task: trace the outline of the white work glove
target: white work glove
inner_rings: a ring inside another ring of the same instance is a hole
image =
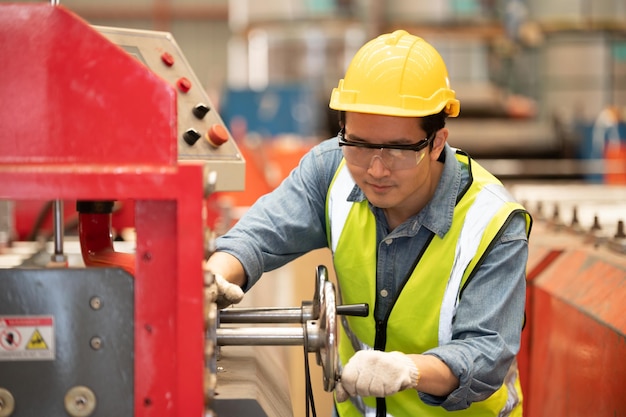
[[[345,366],[342,372],[340,381],[335,388],[336,400],[341,403],[350,397],[361,396],[385,397],[410,388],[416,388],[419,381],[419,371],[415,364],[407,355],[400,352],[386,352],[374,350],[362,350],[355,353]]]
[[[213,275],[214,277],[215,288],[217,292],[215,295],[215,299],[218,309],[222,309],[234,304],[238,303],[244,298],[244,293],[241,287],[226,280],[222,275],[207,271],[204,273]]]

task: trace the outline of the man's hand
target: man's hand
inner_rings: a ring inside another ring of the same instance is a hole
[[[240,286],[229,282],[219,274],[216,274],[205,270],[205,274],[210,274],[214,276],[215,287],[217,291],[215,303],[216,302],[218,309],[222,309],[234,304],[240,303],[244,296],[244,292]]]
[[[335,392],[338,403],[342,402],[353,396],[364,396],[385,397],[410,388],[416,388],[419,381],[419,370],[411,358],[400,352],[385,352],[373,350],[364,350],[356,352],[343,369],[340,382],[336,385]]]

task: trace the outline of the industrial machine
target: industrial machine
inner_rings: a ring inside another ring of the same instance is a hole
[[[136,33],[134,43],[124,45],[132,55],[63,7],[44,4],[1,5],[0,21],[3,56],[10,57],[0,82],[0,91],[5,109],[0,117],[3,128],[0,143],[0,198],[6,200],[44,199],[59,202],[76,201],[82,249],[74,250],[61,244],[63,227],[56,227],[54,258],[39,264],[35,259],[41,251],[36,247],[27,270],[18,266],[3,271],[0,313],[4,343],[0,355],[0,380],[3,416],[66,415],[203,415],[205,406],[203,291],[203,201],[213,190],[242,188],[245,163],[173,40],[160,34]],[[110,201],[134,200],[136,240],[130,251],[122,252],[113,245],[110,227]],[[194,142],[178,130],[193,129],[208,133],[210,140]]]

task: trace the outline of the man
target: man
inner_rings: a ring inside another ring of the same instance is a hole
[[[331,248],[342,304],[370,303],[369,317],[342,317],[339,353],[343,373],[336,389],[336,416],[437,416],[451,414],[459,416],[521,416],[521,394],[515,359],[519,346],[524,313],[527,240],[532,220],[526,211],[510,197],[500,182],[462,152],[449,147],[445,118],[458,116],[460,105],[449,85],[446,66],[435,49],[420,38],[400,30],[369,41],[356,54],[339,86],[332,92],[330,107],[340,112],[340,135],[313,148],[275,191],[259,199],[233,229],[217,240],[217,252],[207,261],[206,269],[217,275],[220,307],[237,302],[265,271],[273,270],[309,251],[323,247]]]

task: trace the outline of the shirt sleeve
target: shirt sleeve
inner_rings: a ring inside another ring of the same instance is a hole
[[[341,159],[341,153],[336,140],[330,139],[314,147],[302,158],[299,164],[276,189],[257,200],[235,225],[225,234],[216,239],[216,250],[232,254],[242,263],[248,279],[245,291],[249,290],[258,280],[263,273],[277,268],[310,251],[327,246],[325,219],[325,205],[327,191],[335,171]]]
[[[434,355],[447,364],[460,381],[459,387],[446,397],[438,397],[420,392],[421,399],[427,404],[440,406],[450,411],[468,408],[474,402],[485,400],[502,386],[505,377],[519,350],[524,316],[526,280],[526,267],[528,255],[528,244],[524,214],[515,214],[499,240],[464,290],[458,305],[452,328],[452,339],[450,343],[428,350],[425,354]]]

